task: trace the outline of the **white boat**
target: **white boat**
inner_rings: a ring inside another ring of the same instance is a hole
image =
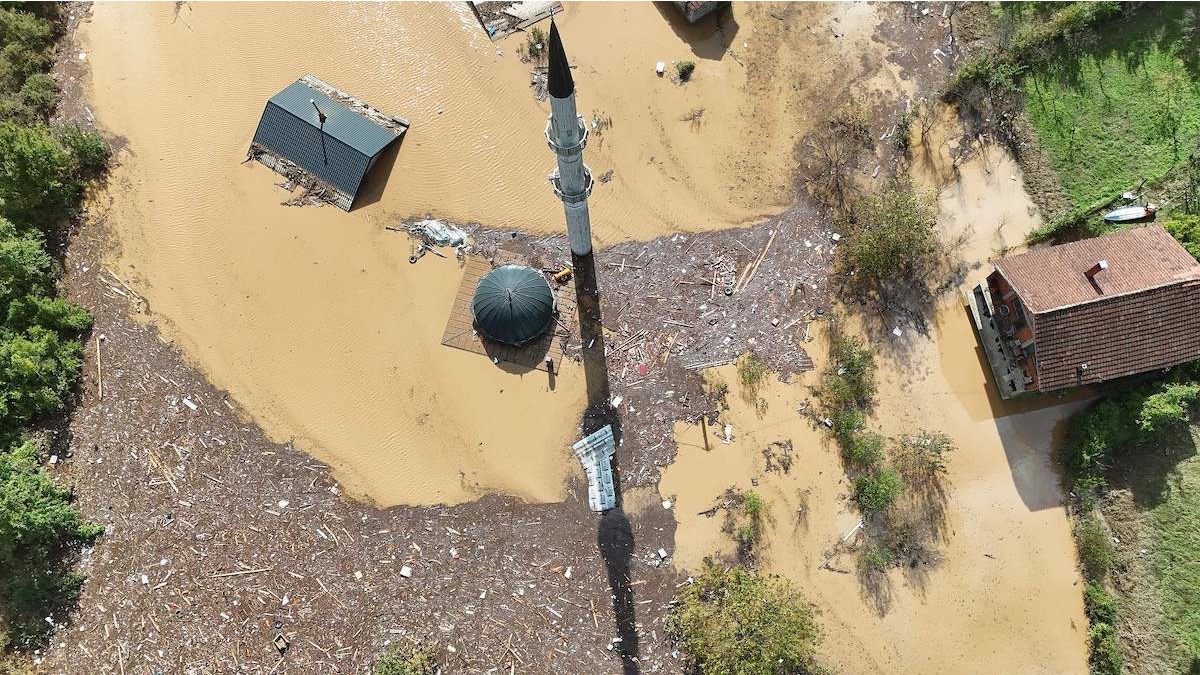
[[[1156,205],[1151,204],[1144,206],[1137,205],[1123,207],[1107,213],[1103,216],[1104,220],[1108,222],[1127,222],[1145,219],[1153,217],[1157,209]]]

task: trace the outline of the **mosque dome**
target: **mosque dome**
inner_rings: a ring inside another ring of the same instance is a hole
[[[495,268],[481,279],[477,285],[472,303],[472,312],[477,330],[490,340],[514,346],[524,344],[546,332],[554,323],[555,303],[554,294],[542,273],[529,267],[511,264]]]

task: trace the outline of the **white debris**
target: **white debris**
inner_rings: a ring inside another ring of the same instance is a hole
[[[144,585],[149,585],[149,579],[147,575],[146,574],[142,574],[141,576],[140,574],[140,580],[143,586]]]
[[[182,400],[183,404],[189,408],[190,410],[195,411],[198,409],[198,406],[188,398],[184,397]]]
[[[665,549],[661,548],[659,548],[657,552],[660,558],[661,559],[665,559],[668,557],[668,553]]]
[[[402,577],[407,578],[411,578],[413,574],[412,568],[408,566],[402,566],[399,573]]]
[[[616,499],[612,468],[610,459],[615,452],[615,440],[611,425],[606,426],[575,443],[572,448],[585,471],[588,481],[588,499],[590,508],[594,511],[603,511],[613,508],[616,504]],[[620,397],[615,397],[614,407],[619,404]]]
[[[834,233],[831,235],[831,239],[835,242],[839,242],[842,236],[838,233]]]
[[[663,500],[662,503],[663,508],[668,510],[672,508],[672,502],[669,500]]]
[[[728,444],[732,443],[732,425],[728,423],[724,425],[724,443]]]
[[[571,579],[572,577],[572,572],[573,568],[572,566],[568,566],[565,571],[563,576],[567,579]]]
[[[655,70],[658,75],[664,75],[666,63],[662,61],[658,61],[655,66]]]
[[[360,571],[354,571],[354,576],[356,580],[362,580],[363,578],[363,573]]]
[[[282,500],[278,501],[278,508],[283,509],[287,507],[288,506],[290,502],[287,500]]]
[[[903,332],[898,326],[894,328],[892,332],[894,336],[898,337],[902,336]]]
[[[53,465],[57,464],[58,460],[58,455],[54,454],[50,456],[49,461],[50,464]]]

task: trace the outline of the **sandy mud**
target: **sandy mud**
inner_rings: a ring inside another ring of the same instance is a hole
[[[291,440],[333,466],[351,493],[383,505],[457,503],[491,490],[535,501],[560,500],[571,463],[564,447],[572,439],[583,400],[580,372],[568,364],[552,391],[544,375],[514,375],[437,344],[460,273],[453,264],[428,256],[414,267],[406,263],[410,243],[382,226],[424,213],[500,227],[550,233],[561,229],[561,209],[544,180],[554,161],[541,136],[548,108],[529,89],[530,67],[515,56],[521,36],[490,44],[465,6],[397,4],[101,4],[77,35],[91,73],[87,96],[97,122],[125,142],[107,194],[97,204],[118,242],[110,267],[146,298],[155,320],[205,372],[277,440]],[[719,30],[688,27],[665,3],[571,5],[560,18],[576,71],[581,114],[611,119],[611,126],[593,135],[587,158],[597,176],[613,171],[590,200],[597,243],[647,238],[669,231],[725,228],[779,212],[792,201],[792,147],[814,118],[805,107],[848,90],[851,73],[861,75],[860,96],[876,96],[901,82],[882,57],[863,57],[879,19],[867,5],[772,7],[740,3]],[[414,125],[396,152],[386,156],[353,212],[280,206],[288,197],[271,171],[243,159],[266,98],[304,73],[313,73],[388,113],[409,117]],[[654,74],[654,61],[696,60],[694,79],[683,86]]]
[[[1081,401],[1052,399],[1010,405],[995,397],[966,314],[955,293],[941,301],[929,337],[907,334],[892,345],[880,345],[880,389],[871,426],[890,436],[925,429],[948,433],[958,446],[949,462],[945,541],[939,544],[944,558],[932,569],[892,570],[882,588],[870,590],[859,581],[854,553],[834,554],[835,546],[860,520],[835,444],[800,412],[825,361],[825,349],[809,347],[818,369],[787,385],[772,379],[761,395],[768,403],[764,415],[741,398],[733,367],[717,375],[730,383],[728,422],[733,426],[733,444],[723,444],[710,427],[708,451],[699,425],[678,425],[679,458],[665,472],[660,491],[675,500],[677,520],[675,564],[694,570],[706,555],[734,553],[728,535],[721,531],[722,513],[705,517],[727,488],[757,490],[770,504],[770,524],[759,557],[764,568],[795,580],[819,609],[826,634],[823,650],[828,661],[853,672],[971,673],[987,662],[1013,673],[1086,673],[1086,628],[1069,525],[1050,451],[1054,432]],[[986,258],[1019,242],[1020,234],[1034,225],[1016,166],[1000,149],[990,148],[958,166],[957,176],[946,176],[949,153],[914,171],[919,179],[938,189],[946,237],[969,233],[959,248],[971,264],[968,281],[987,273]],[[790,441],[794,454],[790,472],[769,469],[763,452],[772,442]]]

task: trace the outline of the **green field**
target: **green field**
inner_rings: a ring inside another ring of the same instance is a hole
[[[1193,456],[1178,465],[1168,481],[1169,485],[1164,501],[1153,508],[1150,521],[1154,529],[1154,572],[1158,579],[1163,600],[1163,609],[1172,637],[1190,656],[1192,663],[1200,663],[1200,458]],[[1193,436],[1200,434],[1200,429],[1193,429]]]
[[[1027,115],[1038,134],[1039,142],[1059,176],[1065,192],[1076,208],[1096,207],[1137,186],[1143,180],[1156,181],[1185,159],[1196,148],[1200,127],[1200,8],[1190,4],[1143,7],[1135,16],[1105,24],[1098,35],[1057,46],[1053,57],[1045,60],[1049,65],[1027,74],[1023,81]]]

